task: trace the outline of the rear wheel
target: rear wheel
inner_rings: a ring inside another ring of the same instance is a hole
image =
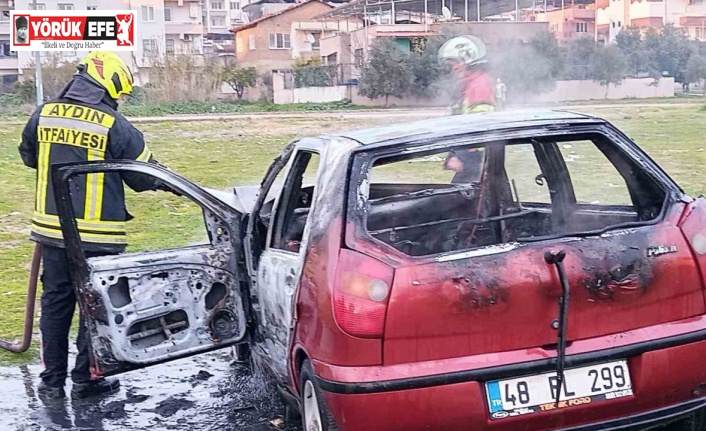
[[[314,373],[309,361],[305,359],[300,374],[300,394],[302,406],[302,417],[303,431],[338,431],[332,416],[326,405],[317,382],[314,376]]]

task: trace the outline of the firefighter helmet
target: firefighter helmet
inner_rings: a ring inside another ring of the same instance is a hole
[[[77,67],[79,71],[87,76],[106,90],[112,99],[118,100],[122,95],[131,95],[133,88],[133,76],[124,60],[117,53],[106,51],[93,51],[80,61]]]
[[[463,62],[467,66],[471,66],[487,62],[487,54],[485,44],[477,37],[469,35],[465,35],[452,38],[445,42],[440,48],[438,52],[438,58],[442,61],[454,60]]]

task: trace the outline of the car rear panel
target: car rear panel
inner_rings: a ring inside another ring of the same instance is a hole
[[[692,343],[649,351],[627,357],[633,384],[633,396],[605,402],[576,406],[564,409],[496,420],[489,419],[487,400],[483,381],[469,381],[425,387],[356,395],[325,392],[325,397],[341,431],[349,431],[364,429],[370,431],[403,429],[407,431],[442,429],[446,431],[545,431],[570,429],[581,425],[598,424],[700,399],[706,395],[706,369],[702,365],[702,359],[706,354],[706,341]],[[360,374],[360,380],[373,375],[382,380],[398,374],[397,369],[388,375],[387,370],[401,366],[377,367],[369,372],[360,367],[345,373],[333,373],[356,381],[355,374]],[[685,322],[664,328],[652,327],[650,333],[659,337],[682,326],[686,327],[705,326],[702,318],[697,322]],[[506,357],[521,357],[523,351],[501,353],[488,360],[487,364],[504,362]],[[611,345],[611,336],[579,343],[582,349],[593,344]],[[416,371],[433,372],[426,364],[408,364]],[[481,362],[466,358],[468,363],[476,362],[479,368],[485,368]],[[639,334],[633,333],[627,338],[632,341]],[[332,374],[323,369],[323,375]],[[319,363],[314,368],[323,368]]]
[[[555,267],[544,262],[544,252],[564,250],[567,255],[564,263],[571,290],[568,317],[568,342],[613,334],[700,315],[706,312],[700,272],[688,245],[677,224],[685,205],[679,203],[674,205],[661,223],[584,239],[519,245],[511,250],[498,247],[438,258],[434,262],[400,267],[395,271],[384,335],[383,360],[385,365],[483,354],[530,348],[553,350],[558,335],[553,325],[558,316],[561,287]]]

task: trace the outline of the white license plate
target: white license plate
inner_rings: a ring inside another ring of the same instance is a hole
[[[633,395],[629,371],[626,359],[613,362],[564,370],[565,380],[561,390],[560,401],[557,406],[556,399],[558,381],[556,372],[551,372],[511,379],[486,382],[486,391],[488,399],[491,419],[500,419],[588,404],[625,397]]]

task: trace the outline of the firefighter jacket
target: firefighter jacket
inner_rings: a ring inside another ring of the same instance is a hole
[[[81,75],[76,75],[57,98],[42,105],[34,112],[24,129],[19,149],[24,164],[36,170],[35,206],[31,229],[31,239],[38,242],[63,248],[63,237],[60,226],[51,175],[51,165],[69,162],[127,159],[154,163],[151,152],[146,145],[142,134],[117,111],[117,103],[109,97],[103,88]],[[123,181],[134,191],[156,190],[159,186],[158,181],[142,174],[122,172],[108,172],[74,176],[70,183],[70,194],[79,233],[85,250],[101,252],[123,252],[126,245],[126,221],[132,218],[126,210]]]

